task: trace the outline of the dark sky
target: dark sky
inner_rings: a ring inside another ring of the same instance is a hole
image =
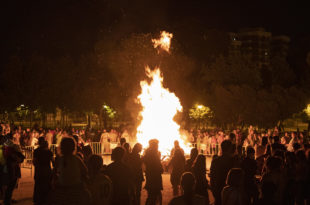
[[[309,6],[301,1],[298,2],[298,4],[293,1],[251,1],[247,1],[243,3],[239,3],[238,1],[228,1],[231,3],[221,3],[221,1],[202,1],[204,0],[196,1],[174,0],[172,4],[171,11],[173,16],[173,6],[179,18],[194,17],[202,21],[205,26],[223,29],[226,30],[235,30],[241,27],[250,27],[261,26],[270,31],[281,34],[287,34],[292,35],[309,33],[310,27],[310,17]]]
[[[240,28],[245,27],[264,27],[275,34],[285,34],[296,39],[305,37],[310,35],[310,15],[309,8],[306,3],[291,1],[279,1],[275,0],[263,1],[247,1],[242,3],[235,1],[225,1],[189,0],[159,0],[155,1],[147,0],[45,0],[41,1],[35,0],[24,1],[20,0],[6,0],[2,6],[1,13],[2,28],[3,42],[2,49],[13,52],[27,48],[29,50],[35,50],[39,46],[50,49],[58,49],[64,46],[72,49],[65,52],[75,52],[77,46],[82,49],[93,46],[94,42],[101,36],[100,32],[114,32],[115,36],[132,32],[153,32],[163,29],[176,28],[185,30],[195,28],[202,31],[213,28],[225,31],[236,31]]]

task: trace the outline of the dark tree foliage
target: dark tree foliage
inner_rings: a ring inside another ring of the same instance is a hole
[[[207,86],[203,89],[206,104],[214,111],[214,123],[221,125],[231,125],[235,126],[242,125],[257,125],[261,127],[271,127],[276,125],[279,120],[284,120],[303,109],[306,104],[306,94],[302,88],[295,86],[294,81],[294,73],[284,59],[272,59],[270,67],[264,68],[269,71],[268,76],[262,74],[263,70],[255,65],[249,57],[241,56],[237,56],[223,57],[221,56],[212,64],[205,69],[202,86]],[[270,82],[266,85],[264,85],[266,77],[270,78]]]
[[[2,92],[6,100],[1,100],[2,106],[8,110],[12,110],[21,104],[25,104],[32,109],[39,109],[48,112],[54,112],[57,107],[67,111],[94,112],[98,112],[105,101],[107,101],[106,97],[111,93],[108,92],[111,81],[107,72],[100,67],[97,62],[97,58],[93,55],[82,56],[77,62],[69,57],[60,58],[52,62],[46,58],[38,55],[34,55],[29,58],[22,60],[18,57],[13,57],[9,63],[5,66],[1,76],[1,81],[3,88]]]

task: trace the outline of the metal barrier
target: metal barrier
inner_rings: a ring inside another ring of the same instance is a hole
[[[105,143],[95,142],[89,142],[91,143],[86,143],[91,147],[93,154],[104,155],[109,155],[111,154],[113,149],[119,144],[111,142],[104,144]],[[205,144],[201,143],[199,144],[193,143],[192,146],[197,148],[199,153],[209,157],[211,157],[215,155],[220,155],[221,153],[221,148],[220,144]],[[33,152],[36,147],[37,146],[27,146],[23,148],[23,154],[25,155],[25,159],[22,165],[23,168],[28,168],[32,170],[33,164],[32,160],[33,158]],[[55,157],[58,151],[58,146],[55,144],[51,144],[49,148],[53,153]],[[242,147],[242,153],[244,153],[246,149],[246,147]]]
[[[198,149],[199,154],[202,154],[208,156],[220,155],[221,153],[221,148],[219,144],[207,144],[199,143],[201,144],[193,143],[192,146]]]
[[[198,144],[194,143],[193,146],[197,148],[200,154],[203,154],[207,156],[221,155],[221,148],[220,144],[202,144],[204,143]],[[242,146],[240,151],[242,155],[245,155],[246,149],[247,146]],[[235,148],[238,149],[238,148],[239,147]]]
[[[99,154],[103,153],[104,149],[103,151],[104,146],[99,142],[92,142],[88,144],[91,146],[91,147],[93,154],[97,154],[101,155]]]
[[[22,168],[25,168],[30,169],[31,173],[32,176],[33,162],[33,152],[35,147],[33,146],[27,146],[22,149],[22,152],[25,157],[25,158],[22,164],[21,165]]]
[[[116,147],[117,147],[117,143],[110,142],[106,143],[96,142],[89,142],[91,143],[87,143],[91,146],[93,153],[94,154],[103,155],[107,155],[111,154],[113,149]]]

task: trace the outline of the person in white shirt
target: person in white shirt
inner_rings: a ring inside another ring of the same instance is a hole
[[[104,153],[110,153],[111,149],[110,151],[110,144],[109,139],[110,141],[110,136],[108,132],[105,129],[102,134],[100,139],[101,147],[101,152]]]
[[[49,147],[52,143],[53,145],[53,134],[52,130],[48,130],[47,135],[46,133],[45,139],[48,143]]]

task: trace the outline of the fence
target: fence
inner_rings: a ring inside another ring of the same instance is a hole
[[[197,148],[200,154],[204,154],[204,155],[212,157],[212,156],[217,155],[221,155],[221,148],[220,144],[199,144],[194,143],[192,146]],[[243,146],[239,148],[238,147],[235,149],[242,149],[237,151],[240,152],[244,155],[246,150],[246,146]]]
[[[97,142],[91,142],[86,144],[86,146],[88,145],[91,147],[93,154],[104,155],[110,155],[112,151],[117,145],[117,143],[101,144],[103,143]],[[206,156],[212,157],[215,155],[220,155],[221,153],[221,148],[219,144],[199,144],[193,143],[192,146],[197,148],[200,154],[204,154]],[[27,146],[23,148],[23,153],[25,157],[25,159],[22,165],[23,168],[29,168],[32,174],[33,164],[33,152],[36,147],[37,146]],[[58,151],[58,146],[55,144],[51,144],[49,148],[53,153],[55,157]],[[245,151],[245,147],[242,147],[242,153],[246,152]]]
[[[90,146],[92,150],[93,154],[104,155],[110,155],[112,151],[117,145],[117,143],[110,143],[106,145],[103,144],[99,142],[91,142],[86,144],[86,146]],[[219,144],[202,144],[196,145],[198,144],[192,144],[192,147],[196,147],[199,151],[200,154],[203,154],[209,156],[218,155],[222,152],[221,151]],[[34,149],[38,146],[27,146],[23,148],[23,153],[25,156],[25,166],[28,164],[32,164],[33,154]],[[55,144],[51,144],[49,147],[55,157],[58,151],[58,146]]]
[[[33,163],[33,152],[35,147],[33,146],[27,146],[22,149],[22,153],[23,153],[25,157],[24,161],[21,166],[24,168],[29,168],[31,172],[32,175]]]

